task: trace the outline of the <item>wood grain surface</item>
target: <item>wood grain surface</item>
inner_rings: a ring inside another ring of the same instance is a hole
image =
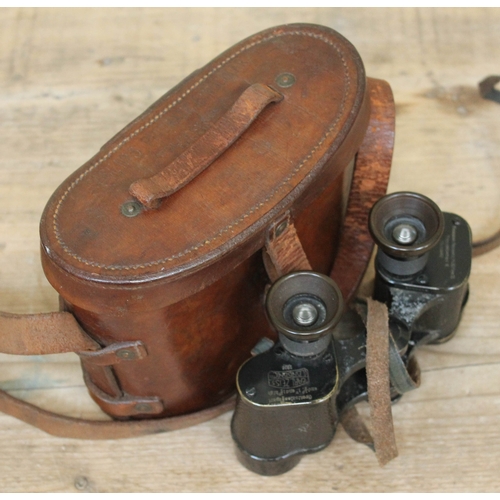
[[[391,82],[397,106],[396,150],[389,191],[412,189],[433,198],[443,210],[459,213],[471,223],[475,239],[487,236],[500,226],[500,105],[480,98],[477,83],[489,75],[500,74],[500,9],[209,9],[0,9],[0,310],[18,313],[46,312],[58,309],[57,295],[44,278],[39,261],[38,221],[44,206],[56,187],[118,131],[177,82],[241,39],[273,25],[295,22],[311,22],[335,28],[355,45],[364,61],[368,75]],[[0,492],[119,492],[164,491],[285,492],[500,491],[500,267],[500,249],[473,260],[471,296],[456,337],[449,343],[420,350],[423,385],[393,407],[399,457],[381,469],[372,451],[350,440],[341,428],[326,451],[305,457],[298,466],[286,475],[267,479],[250,473],[235,460],[229,429],[230,415],[183,431],[119,441],[83,441],[55,438],[4,415],[0,415]],[[19,358],[1,355],[0,386],[20,398],[69,415],[90,418],[105,418],[86,393],[76,355]]]

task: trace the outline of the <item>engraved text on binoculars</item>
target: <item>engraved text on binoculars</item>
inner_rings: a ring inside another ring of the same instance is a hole
[[[276,390],[272,390],[268,391],[269,402],[270,404],[281,403],[291,403],[303,401],[310,401],[314,398],[311,393],[316,392],[318,389],[315,387],[304,387],[300,388],[296,388]]]
[[[454,279],[456,275],[456,241],[457,237],[456,234],[457,230],[455,226],[453,226],[451,231],[451,235],[452,236],[448,235],[441,240],[439,248],[440,250],[439,254],[440,258],[444,260],[444,267],[449,268],[450,270],[450,278]]]
[[[268,382],[269,386],[279,388],[294,388],[303,386],[309,384],[309,371],[305,368],[300,368],[302,369],[290,370],[291,369],[280,371],[272,371],[268,372]]]
[[[268,372],[268,382],[269,386],[279,388],[278,390],[268,390],[269,403],[280,403],[306,401],[310,401],[314,398],[310,393],[316,392],[319,388],[315,387],[306,387],[309,382],[309,371],[305,368],[300,369],[281,371],[274,371]]]

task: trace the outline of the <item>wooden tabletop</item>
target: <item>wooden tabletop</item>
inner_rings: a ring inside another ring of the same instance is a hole
[[[485,9],[216,9],[0,9],[0,310],[18,313],[57,311],[58,297],[44,277],[39,260],[38,222],[45,204],[56,187],[100,148],[107,140],[184,77],[244,37],[274,25],[295,22],[317,23],[337,30],[355,45],[364,61],[368,75],[390,81],[397,104],[397,136],[390,190],[414,190],[433,198],[444,211],[456,212],[469,220],[475,239],[487,236],[500,228],[500,104],[480,98],[477,83],[489,75],[500,74],[500,9]],[[400,456],[381,470],[371,450],[350,440],[341,427],[328,449],[304,458],[294,470],[278,478],[260,477],[244,469],[235,459],[229,428],[230,414],[183,431],[119,441],[84,441],[55,438],[10,417],[0,414],[0,490],[24,492],[74,491],[115,492],[165,491],[284,492],[500,491],[500,248],[473,260],[470,300],[455,338],[445,345],[422,348],[418,357],[423,371],[421,388],[404,396],[392,409]],[[0,355],[0,387],[25,400],[68,415],[89,418],[104,417],[86,392],[76,354],[26,358]]]

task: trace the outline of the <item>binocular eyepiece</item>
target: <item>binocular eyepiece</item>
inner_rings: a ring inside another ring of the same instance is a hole
[[[319,353],[326,348],[330,340],[328,336],[339,321],[343,310],[343,301],[341,293],[335,282],[327,276],[315,272],[304,271],[291,273],[279,279],[270,289],[267,296],[266,305],[269,319],[278,332],[283,345],[289,352],[301,356],[311,356]]]
[[[379,248],[377,259],[378,264],[390,274],[403,277],[412,276],[422,271],[428,261],[429,251],[437,245],[443,235],[445,223],[443,214],[437,205],[430,199],[420,194],[409,192],[397,192],[381,198],[372,208],[369,219],[369,229],[372,236]]]

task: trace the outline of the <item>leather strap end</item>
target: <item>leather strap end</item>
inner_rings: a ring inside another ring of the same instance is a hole
[[[376,455],[380,465],[383,466],[393,459],[398,456],[393,423],[391,404],[389,366],[389,320],[387,306],[368,297],[367,302],[368,307],[367,324],[367,343],[366,366],[368,392],[372,429],[372,434]]]

